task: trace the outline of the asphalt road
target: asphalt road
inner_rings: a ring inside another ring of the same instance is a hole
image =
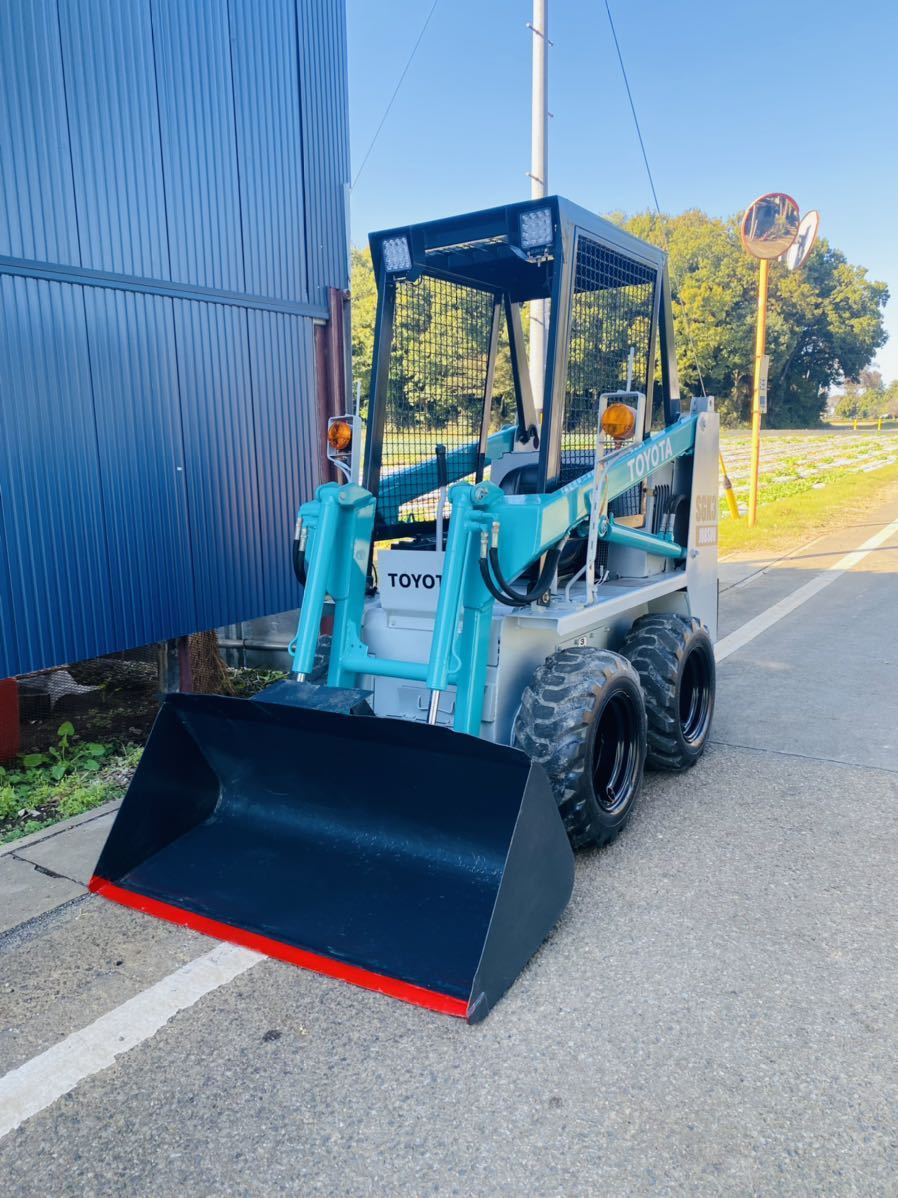
[[[392,1195],[898,1194],[898,687],[898,539],[898,535],[720,664],[714,744],[689,776],[649,775],[639,811],[617,845],[579,857],[574,898],[558,929],[487,1021],[475,1028],[286,965],[264,960],[182,1011],[149,1037],[0,1140],[0,1176],[7,1195]],[[17,1068],[213,947],[203,938],[88,896],[0,941],[0,1076]],[[723,571],[722,633],[729,633],[805,584],[898,515],[894,506],[781,562],[729,565]]]

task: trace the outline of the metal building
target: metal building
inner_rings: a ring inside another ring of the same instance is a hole
[[[0,678],[296,607],[297,591],[288,560],[295,509],[316,482],[318,446],[314,325],[327,319],[329,289],[348,287],[347,226],[348,134],[344,0],[2,0],[0,15]]]

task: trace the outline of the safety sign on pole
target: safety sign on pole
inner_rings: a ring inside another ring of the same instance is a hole
[[[761,413],[766,415],[767,411],[768,380],[770,357],[764,353],[761,357],[759,376],[759,404]]]

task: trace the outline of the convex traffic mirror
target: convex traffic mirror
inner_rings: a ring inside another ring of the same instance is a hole
[[[816,210],[811,210],[802,217],[796,237],[785,256],[785,264],[789,270],[795,270],[801,267],[807,259],[816,241],[820,223],[820,213]]]
[[[800,216],[798,206],[794,199],[784,193],[768,193],[755,200],[745,212],[740,231],[743,244],[748,254],[761,259],[775,259],[784,254],[794,242],[799,230]]]

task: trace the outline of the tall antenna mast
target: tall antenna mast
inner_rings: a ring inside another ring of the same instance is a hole
[[[538,199],[548,195],[547,157],[548,127],[548,0],[533,0],[533,17],[530,27],[532,35],[532,104],[531,127],[531,198]],[[538,300],[530,302],[529,363],[532,392],[536,408],[541,411],[543,404],[543,387],[546,357],[546,300]]]

